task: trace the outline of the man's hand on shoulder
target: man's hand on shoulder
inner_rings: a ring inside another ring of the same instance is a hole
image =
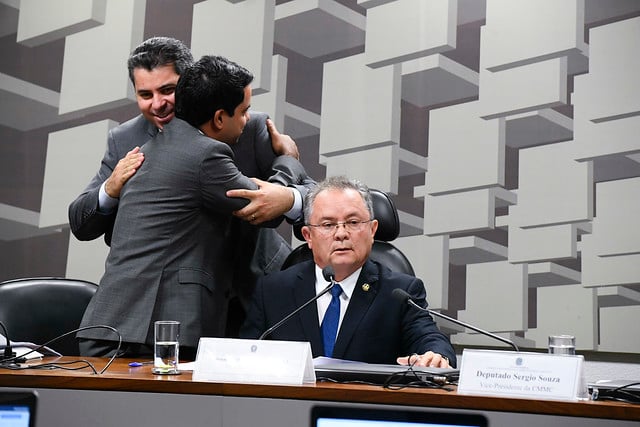
[[[105,191],[111,198],[119,198],[122,188],[127,181],[133,176],[144,161],[144,154],[140,151],[140,147],[136,147],[127,153],[125,157],[119,160],[111,175],[105,183]]]
[[[229,197],[236,197],[248,199],[250,203],[242,209],[234,212],[233,214],[238,217],[255,225],[277,218],[289,211],[293,206],[294,200],[293,189],[268,182],[255,178],[251,178],[260,188],[256,190],[239,189],[227,191],[226,195]]]
[[[282,134],[276,129],[275,125],[271,119],[267,119],[266,123],[269,134],[270,134],[273,151],[279,156],[283,155],[287,155],[299,160],[299,152],[296,144],[294,140],[288,135]]]

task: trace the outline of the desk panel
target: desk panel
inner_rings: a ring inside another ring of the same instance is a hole
[[[491,427],[531,426],[536,427],[575,426],[598,427],[603,426],[637,427],[640,419],[640,405],[611,402],[569,402],[458,395],[453,386],[453,391],[408,388],[400,390],[386,390],[380,387],[363,385],[320,383],[313,385],[289,386],[194,382],[189,373],[169,377],[152,375],[149,366],[128,368],[129,359],[115,362],[104,375],[96,375],[87,370],[77,371],[16,371],[0,370],[0,388],[37,390],[39,394],[38,427],[113,426],[157,427],[164,426],[250,427],[305,427],[309,424],[310,410],[313,405],[334,405],[388,408],[433,411],[482,413],[488,418]],[[107,362],[103,359],[90,359],[99,370]]]

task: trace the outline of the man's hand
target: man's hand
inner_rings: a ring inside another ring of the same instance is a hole
[[[421,355],[414,354],[410,356],[402,357],[397,358],[397,363],[403,365],[407,365],[412,364],[412,366],[425,367],[430,367],[449,368],[450,366],[448,360],[440,354],[429,351]]]
[[[144,161],[144,154],[140,151],[140,147],[136,147],[127,153],[125,157],[119,160],[111,175],[105,183],[105,191],[111,198],[119,198],[122,188],[127,181],[133,176]]]
[[[271,141],[273,150],[277,155],[287,155],[299,160],[299,154],[297,146],[294,140],[290,136],[283,134],[279,133],[271,119],[267,119],[266,123],[268,131],[271,137]]]
[[[234,215],[249,222],[254,225],[260,224],[278,217],[286,213],[293,207],[294,197],[292,189],[255,178],[251,178],[260,188],[256,190],[239,189],[227,191],[226,195],[229,197],[236,197],[248,199],[250,203],[240,210],[233,212]]]

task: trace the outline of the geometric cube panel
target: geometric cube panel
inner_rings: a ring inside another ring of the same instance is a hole
[[[402,99],[418,107],[423,107],[449,104],[461,99],[470,99],[478,96],[478,73],[440,54],[434,54],[426,57],[408,61],[402,63]]]
[[[621,307],[606,307],[600,308],[600,341],[599,350],[608,352],[617,351],[633,353],[637,354],[640,353],[640,336],[634,328],[629,326],[636,325],[640,316],[640,303],[633,306]]]
[[[597,326],[598,314],[597,297],[595,289],[586,289],[579,285],[539,287],[537,291],[538,309],[537,316],[537,327],[529,329],[525,334],[527,338],[536,341],[538,347],[546,348],[548,344],[548,335],[570,334],[576,337],[576,350],[596,350],[598,343],[598,333]]]
[[[467,265],[466,308],[458,312],[458,318],[466,322],[477,325],[481,323],[483,328],[493,332],[509,332],[522,331],[527,329],[528,312],[523,308],[527,306],[528,293],[527,270],[526,265],[511,264],[504,261],[477,264]],[[504,301],[510,301],[506,305]]]
[[[370,188],[374,188],[395,194],[398,192],[398,164],[399,166],[398,153],[399,149],[397,145],[387,145],[385,146],[331,156],[325,156],[325,163],[327,170],[327,176],[333,176],[342,175],[359,180],[367,184]],[[370,166],[375,164],[375,168]]]
[[[510,224],[514,226],[529,227],[587,221],[593,217],[593,191],[592,164],[587,162],[575,162],[574,157],[575,142],[570,141],[519,150],[519,176],[518,205],[510,210]]]
[[[406,255],[414,269],[415,275],[423,280],[427,293],[427,298],[430,309],[437,310],[448,308],[449,277],[449,267],[448,246],[449,238],[446,236],[435,236],[433,237],[422,235],[401,237],[393,241],[393,244]]]
[[[106,0],[20,0],[20,10],[17,37],[17,42],[31,47],[52,41],[105,23]]]
[[[482,190],[467,191],[456,193],[425,196],[424,227],[424,235],[435,235],[456,232],[467,232],[490,229],[494,228],[495,220],[496,194],[492,189],[480,189]],[[429,181],[429,173],[427,173],[427,181]]]
[[[511,116],[506,119],[506,145],[510,147],[519,148],[524,148],[569,140],[573,138],[573,121],[566,116],[552,109],[545,109]]]
[[[105,25],[66,36],[59,109],[61,114],[81,110],[87,113],[130,104],[135,98],[126,68],[128,57],[133,48],[142,42],[146,0],[111,0],[107,3]],[[101,70],[100,79],[96,78],[95,70]]]
[[[250,70],[254,75],[252,86],[255,95],[270,90],[273,49],[275,0],[261,1],[246,1],[234,2],[214,0],[209,0],[193,4],[193,17],[191,41],[192,52],[196,60],[205,55],[220,55],[225,56]],[[241,27],[242,37],[235,34]]]
[[[571,224],[563,224],[563,225],[523,228],[515,226],[509,226],[508,238],[509,258],[509,262],[516,263],[531,262],[535,262],[552,259],[559,259],[576,258],[577,254],[577,231],[575,225]],[[514,206],[509,209],[511,213],[517,212],[519,206]]]
[[[108,131],[119,123],[110,120],[106,120],[85,125],[50,133],[47,148],[47,154],[40,215],[40,227],[46,227],[56,225],[62,225],[68,223],[68,206],[85,187],[95,173],[95,165],[99,165],[107,144]],[[73,153],[73,159],[82,159],[82,161],[75,161],[70,158],[69,153]]]
[[[308,58],[316,58],[326,56],[332,56],[344,51],[351,51],[364,45],[366,17],[350,8],[334,0],[326,0],[324,1],[297,1],[279,2],[275,10],[275,29],[274,42],[279,45]]]
[[[640,73],[640,55],[638,55],[638,39],[640,39],[640,17],[630,19],[591,29],[590,34],[590,73],[575,77],[575,92],[572,97],[575,105],[575,139],[579,143],[576,153],[576,159],[586,160],[602,156],[640,152],[640,88],[637,82],[637,77]]]
[[[585,7],[584,0],[542,0],[514,2],[510,0],[487,0],[486,17],[487,26],[482,29],[481,55],[483,67],[491,71],[497,71],[560,56],[577,55],[587,50],[583,35]]]
[[[486,119],[501,117],[565,105],[567,101],[567,58],[563,57],[525,65],[500,71],[493,72],[480,68],[479,83],[480,116]]]
[[[322,92],[322,109],[320,139],[320,155],[352,151],[371,146],[397,144],[399,140],[400,118],[401,75],[399,66],[391,66],[373,70],[364,64],[365,55],[355,55],[340,60],[329,62],[324,65]]]
[[[434,0],[430,1],[416,0],[399,0],[368,9],[365,48],[365,63],[371,67],[376,68],[391,64],[409,60],[455,49],[456,43],[457,1],[445,0]]]
[[[269,112],[269,115],[278,129],[283,129],[286,111],[285,91],[286,91],[287,68],[288,62],[287,58],[280,55],[274,55],[271,59],[272,62],[270,74],[271,81],[268,86],[271,90],[257,94],[253,83],[252,86],[251,110]]]
[[[504,144],[505,128],[504,119],[486,120],[479,117],[479,102],[470,102],[431,111],[429,131],[429,168],[427,184],[428,193],[434,195],[440,193],[504,185],[505,148]],[[456,126],[456,123],[465,122],[465,126]]]
[[[594,247],[597,255],[602,257],[616,255],[640,254],[640,197],[629,197],[630,193],[640,195],[640,178],[631,178],[629,179],[606,182],[596,184],[596,215],[593,220],[592,238],[590,242]]]
[[[611,256],[600,256],[598,253],[598,247],[594,244],[592,235],[584,235],[582,238],[581,252],[582,256],[582,285],[586,287],[597,287],[627,285],[634,286],[640,286],[640,254],[635,254]]]

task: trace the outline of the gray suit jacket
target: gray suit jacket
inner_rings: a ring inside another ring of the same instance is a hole
[[[146,160],[138,171],[123,188],[113,228],[110,253],[107,259],[105,275],[82,320],[82,326],[105,324],[117,328],[124,341],[136,343],[153,343],[152,323],[159,319],[177,320],[182,323],[180,343],[195,348],[200,336],[223,336],[226,310],[233,272],[235,239],[232,235],[231,212],[247,204],[247,200],[226,198],[226,190],[237,188],[255,189],[256,185],[239,171],[234,162],[232,150],[228,145],[205,136],[182,120],[175,119],[142,148]],[[274,173],[269,181],[280,184],[301,183],[306,176],[303,166],[292,157],[280,156],[273,163]],[[106,330],[86,330],[77,335],[84,338],[114,340],[114,336]]]
[[[448,339],[439,329],[429,314],[397,301],[391,294],[396,287],[402,289],[411,295],[413,300],[422,306],[426,307],[426,293],[422,281],[416,277],[394,272],[374,261],[368,260],[362,269],[337,336],[333,354],[334,358],[372,363],[396,364],[396,358],[417,353],[421,354],[430,350],[445,356],[455,364],[455,353]],[[262,333],[309,300],[315,295],[315,265],[312,260],[295,265],[283,271],[259,278],[246,320],[240,332],[242,338],[258,338]],[[310,341],[313,357],[322,356],[324,352],[316,303],[304,309],[274,331],[267,339],[299,341]]]
[[[99,170],[82,193],[69,205],[69,221],[73,235],[81,241],[92,240],[104,235],[105,242],[110,246],[113,227],[118,209],[105,215],[97,211],[99,187],[112,173],[118,161],[136,146],[141,146],[154,137],[157,133],[157,128],[140,115],[111,130],[108,136],[108,144]],[[279,270],[291,250],[290,246],[273,228],[258,228],[239,219],[234,218],[231,223],[238,241],[243,243],[234,248],[236,254],[234,290],[245,303],[252,292],[256,277]],[[236,166],[246,176],[267,180],[272,173],[271,166],[276,156],[272,149],[269,135],[265,125],[267,114],[252,111],[250,119],[246,125],[238,142],[231,147],[234,152]],[[307,176],[302,186],[295,185],[304,196],[308,187],[315,184]],[[290,182],[286,185],[297,184]]]

